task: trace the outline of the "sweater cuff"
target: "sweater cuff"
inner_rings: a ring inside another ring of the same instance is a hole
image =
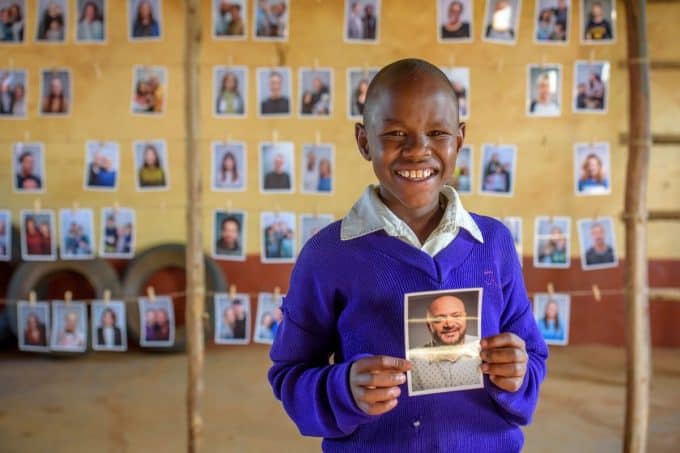
[[[336,422],[342,431],[349,434],[355,430],[359,425],[367,423],[377,418],[378,416],[369,415],[358,407],[351,392],[350,379],[350,370],[353,363],[360,359],[371,356],[371,354],[358,354],[347,361],[334,365],[331,369],[331,377],[328,384],[332,387],[328,389],[328,394],[336,394],[335,405],[333,412],[336,414]]]

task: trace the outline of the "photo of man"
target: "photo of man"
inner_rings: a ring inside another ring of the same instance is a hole
[[[294,144],[291,142],[280,142],[272,143],[266,142],[260,144],[260,175],[261,191],[265,193],[294,193]]]
[[[296,249],[296,227],[295,214],[291,212],[282,212],[278,213],[268,212],[261,212],[261,236],[262,240],[261,253],[261,259],[263,263],[291,263],[295,261]]]
[[[291,114],[290,98],[292,93],[291,84],[291,72],[290,68],[284,67],[276,68],[257,68],[259,116],[287,116]]]
[[[473,2],[470,0],[437,0],[438,12],[438,23],[438,37],[440,42],[453,42],[455,43],[472,41],[472,31],[471,27],[473,15]]]
[[[534,297],[533,311],[537,324],[546,344],[564,346],[568,344],[569,335],[570,313],[570,298],[569,294],[554,293],[553,294],[541,293],[537,293]]]
[[[578,226],[582,268],[585,270],[591,270],[616,267],[618,266],[618,259],[615,249],[615,239],[613,225],[613,221],[611,217],[604,217],[595,219],[579,219]]]
[[[410,396],[479,388],[483,387],[480,352],[482,288],[456,290],[434,291],[404,294],[406,358],[412,362],[413,367],[408,373],[408,390]]]
[[[301,117],[319,117],[330,118],[332,111],[333,71],[329,68],[319,68],[315,69],[307,68],[300,68],[299,73],[299,86],[300,104],[299,113]]]
[[[53,317],[52,322],[53,327],[50,345],[50,349],[57,351],[70,352],[85,352],[87,348],[87,312],[85,302],[68,301],[68,303],[63,301],[52,301],[52,313]]]
[[[140,347],[170,347],[174,345],[175,325],[174,309],[172,299],[166,296],[157,296],[153,300],[143,297],[138,300],[140,319],[141,324],[140,329],[141,334],[140,341]]]
[[[0,210],[0,261],[10,261],[12,254],[12,233],[11,212],[7,210]]]
[[[91,321],[92,333],[92,346],[94,350],[103,351],[116,351],[121,352],[127,350],[126,306],[124,302],[115,300],[106,301],[102,300],[94,300],[91,305],[92,315]]]
[[[62,209],[60,212],[60,225],[61,241],[60,254],[62,259],[82,260],[83,259],[93,259],[95,247],[93,215],[92,209]]]
[[[214,295],[215,319],[215,335],[214,340],[216,344],[224,344],[245,345],[250,342],[250,297],[246,294],[241,294],[237,293],[232,296],[224,293],[220,293]]]
[[[379,31],[378,26],[378,19],[380,15],[380,0],[345,0],[345,42],[360,42],[377,43]]]
[[[19,301],[17,308],[18,312],[17,329],[18,346],[20,351],[41,352],[49,352],[50,327],[50,303],[43,301],[38,301],[33,303],[26,301]]]
[[[304,144],[302,149],[301,170],[302,193],[325,194],[331,194],[333,190],[333,186],[334,148],[332,144]]]
[[[115,190],[117,187],[117,178],[120,165],[119,146],[117,142],[107,142],[89,141],[86,144],[85,157],[85,181],[84,188],[87,190]]]
[[[44,144],[40,143],[16,143],[13,147],[13,154],[15,165],[15,173],[13,191],[21,193],[39,193],[44,192],[45,188]]]
[[[519,24],[521,0],[487,0],[486,3],[484,28],[482,40],[502,44],[515,45],[517,40],[517,31]]]
[[[558,217],[538,216],[535,221],[534,250],[534,267],[541,268],[570,268],[570,231],[571,221],[570,217]]]
[[[616,14],[615,9],[615,3],[611,0],[581,0],[582,41],[584,43],[590,44],[597,43],[605,44],[614,42],[615,38],[615,34],[614,19]]]
[[[56,260],[56,245],[57,239],[54,238],[55,226],[54,211],[50,210],[22,210],[20,213],[20,223],[21,245],[22,259],[28,261],[52,261]]]
[[[214,242],[213,255],[215,259],[222,260],[245,261],[246,213],[243,211],[235,211],[215,210],[214,215],[213,244]]]
[[[555,117],[561,115],[561,65],[528,65],[527,84],[527,113],[529,116],[542,117]]]
[[[254,343],[267,344],[272,344],[279,326],[283,319],[283,313],[281,309],[282,298],[286,295],[276,295],[272,293],[258,293],[258,302],[256,318],[256,324],[254,338]]]
[[[22,119],[26,118],[27,108],[26,109],[27,99],[26,89],[27,83],[27,71],[23,70],[0,70],[0,119]]]
[[[212,16],[213,22],[213,38],[218,39],[244,40],[247,34],[246,28],[247,8],[247,2],[244,0],[213,0]]]
[[[101,226],[99,254],[103,257],[111,258],[128,259],[133,257],[135,248],[135,213],[133,209],[127,208],[106,207],[101,209]]]
[[[254,11],[254,40],[279,41],[285,41],[288,39],[290,11],[290,0],[256,0]]]

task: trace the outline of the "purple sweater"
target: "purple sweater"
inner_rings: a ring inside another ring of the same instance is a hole
[[[396,451],[431,452],[519,452],[523,445],[523,435],[518,425],[529,424],[537,402],[540,384],[546,373],[547,349],[533,318],[513,240],[507,228],[496,219],[472,214],[486,241],[480,244],[463,228],[453,242],[434,257],[380,231],[348,241],[340,241],[340,222],[333,223],[310,239],[302,251],[292,274],[289,291],[283,302],[284,321],[279,329],[271,351],[272,366],[268,378],[276,395],[303,435],[324,437],[323,451],[371,452]],[[483,287],[482,318],[482,338],[503,332],[513,332],[525,340],[529,361],[523,385],[516,393],[505,392],[485,378],[485,389],[409,397],[404,385],[397,408],[380,416],[368,416],[355,405],[348,382],[350,365],[359,358],[379,354],[405,357],[403,325],[403,294],[408,292]],[[328,364],[332,354],[334,364]]]

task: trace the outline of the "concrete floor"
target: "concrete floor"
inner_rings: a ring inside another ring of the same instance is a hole
[[[124,354],[93,354],[75,359],[53,359],[8,352],[0,353],[0,451],[4,453],[43,452],[185,452],[185,357],[180,355],[160,355],[132,351]],[[533,425],[526,429],[526,452],[621,452],[621,437],[624,415],[624,355],[621,349],[605,347],[552,348],[549,370]],[[204,452],[262,452],[287,450],[298,453],[319,451],[319,440],[301,437],[273,397],[265,378],[268,365],[267,348],[252,345],[248,347],[210,348],[207,355],[204,409],[205,431]],[[680,356],[678,349],[654,350],[654,372],[648,452],[680,452]]]

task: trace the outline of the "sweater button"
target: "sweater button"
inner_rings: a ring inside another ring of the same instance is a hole
[[[413,427],[416,429],[418,429],[419,428],[421,424],[420,420],[415,420],[413,423]]]

